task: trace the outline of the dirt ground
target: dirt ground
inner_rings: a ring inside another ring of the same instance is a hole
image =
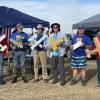
[[[62,86],[58,85],[60,84],[58,83],[54,85],[51,84],[52,80],[51,78],[49,82],[50,83],[45,83],[41,80],[37,83],[33,83],[33,79],[32,79],[31,75],[28,75],[29,81],[29,83],[25,84],[23,82],[19,77],[19,81],[15,84],[11,84],[11,81],[9,77],[9,79],[5,78],[5,79],[7,82],[7,84],[3,86],[0,86],[0,100],[100,100],[100,87],[96,86],[98,85],[96,75],[97,68],[96,66],[96,62],[94,61],[88,61],[87,75],[88,81],[86,86],[81,86],[81,83],[79,79],[79,82],[75,85],[73,86],[69,85],[71,77],[70,79],[70,69],[68,64],[69,63],[65,64],[67,66],[66,85],[62,87]],[[79,75],[80,77],[80,74]]]

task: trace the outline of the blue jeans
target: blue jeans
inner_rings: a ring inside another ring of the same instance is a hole
[[[4,76],[3,75],[3,55],[1,51],[0,53],[0,77]]]
[[[14,73],[14,77],[17,77],[18,75],[18,70],[20,67],[21,71],[22,76],[26,76],[25,62],[26,58],[25,60],[26,56],[26,55],[25,51],[14,51],[13,59],[14,67],[14,71],[13,69]]]
[[[97,59],[97,63],[98,73],[97,78],[100,85],[100,58]]]

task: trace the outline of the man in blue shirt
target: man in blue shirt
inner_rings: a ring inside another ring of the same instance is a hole
[[[19,48],[19,47],[13,44],[12,43],[12,48],[14,51],[13,59],[14,65],[14,77],[12,81],[12,83],[18,82],[17,81],[18,75],[17,75],[19,67],[20,69],[21,67],[22,78],[25,84],[26,82],[27,84],[26,76],[25,61],[26,55],[25,50],[27,49],[28,35],[27,34],[23,32],[23,25],[19,23],[19,24],[16,25],[16,27],[15,32],[13,32],[10,38],[16,40],[17,42],[21,42],[23,44],[23,48]]]

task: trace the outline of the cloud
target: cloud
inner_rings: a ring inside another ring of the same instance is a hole
[[[48,21],[52,23],[54,22],[58,22],[60,23],[62,27],[62,31],[65,32],[72,32],[72,24],[73,24],[80,21],[84,19],[92,16],[98,13],[100,13],[100,5],[99,7],[100,1],[98,0],[93,0],[95,1],[87,0],[12,0],[14,1],[10,0],[0,0],[0,5],[11,7],[19,10],[23,12],[31,15],[42,19]]]

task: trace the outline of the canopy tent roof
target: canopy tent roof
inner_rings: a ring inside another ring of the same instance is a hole
[[[29,15],[21,12],[12,8],[9,8],[4,6],[0,6],[0,27],[3,27],[10,26],[11,28],[15,27],[17,23],[21,23],[25,26],[23,27],[30,28],[38,26],[37,25],[37,24],[41,24],[45,27],[49,27],[49,22],[39,19],[35,17]]]
[[[98,14],[96,15],[84,20],[77,23],[73,24],[73,29],[78,29],[78,27],[83,26],[87,29],[100,29],[100,14]]]

